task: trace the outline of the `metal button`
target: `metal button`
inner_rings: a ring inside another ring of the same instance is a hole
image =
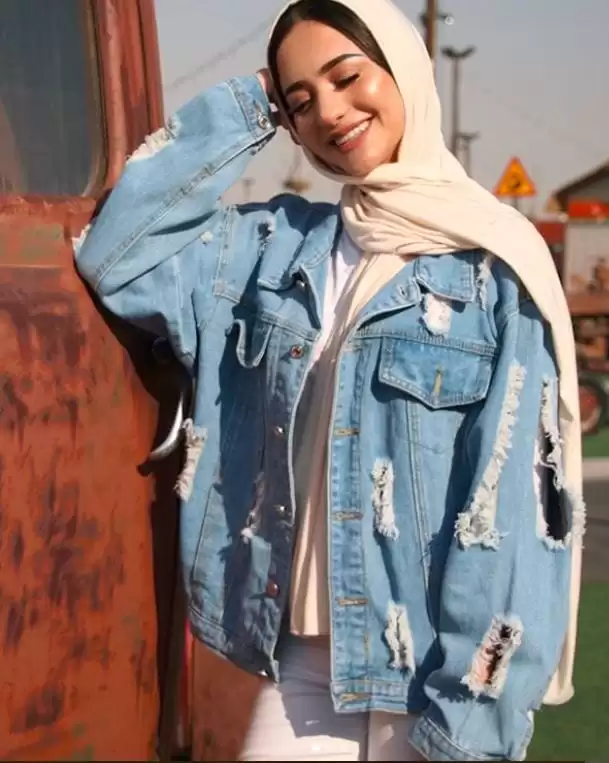
[[[276,436],[283,436],[284,432],[284,428],[279,425],[273,426],[273,430]]]
[[[284,505],[280,505],[280,504],[275,506],[275,511],[276,509],[277,513],[283,516],[286,512],[286,508]]]
[[[270,126],[270,121],[268,117],[264,114],[263,113],[259,113],[257,119],[258,124],[261,129],[265,130],[269,128]]]
[[[266,592],[267,595],[272,598],[278,598],[280,591],[279,585],[274,581],[269,579],[267,583]]]
[[[305,347],[302,345],[293,345],[290,350],[290,356],[294,359],[302,359],[305,353]]]

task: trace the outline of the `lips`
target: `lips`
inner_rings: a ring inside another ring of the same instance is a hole
[[[359,137],[366,132],[370,125],[371,118],[357,124],[336,132],[332,137],[330,141],[331,144],[339,148],[349,143]]]

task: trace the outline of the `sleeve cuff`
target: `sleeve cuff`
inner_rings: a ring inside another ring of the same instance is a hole
[[[267,137],[276,131],[275,122],[269,99],[257,75],[230,79],[228,83],[240,105],[251,133],[258,138]]]

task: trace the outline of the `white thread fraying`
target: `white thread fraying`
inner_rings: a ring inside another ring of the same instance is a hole
[[[501,695],[507,678],[509,664],[513,655],[521,644],[524,628],[519,618],[514,616],[495,616],[490,627],[473,659],[469,673],[461,679],[461,683],[468,687],[473,696],[477,698],[482,695],[495,699]]]
[[[88,223],[83,229],[78,237],[73,237],[72,240],[73,248],[75,253],[78,254],[84,243],[91,229],[92,223]]]
[[[372,473],[373,487],[372,501],[374,510],[374,521],[376,530],[383,536],[395,540],[399,537],[399,531],[396,525],[393,497],[394,475],[393,466],[390,461],[378,459],[375,463]]]
[[[211,231],[207,231],[202,234],[200,238],[203,243],[205,244],[210,243],[213,241],[213,235]]]
[[[556,382],[546,377],[543,382],[542,396],[541,419],[545,437],[547,438],[551,446],[546,458],[545,465],[554,471],[554,483],[557,490],[562,489],[564,482],[563,460],[562,449],[562,441],[559,432],[556,413],[557,409],[557,405]]]
[[[257,477],[254,483],[254,505],[248,516],[247,525],[242,529],[241,534],[245,541],[250,541],[259,531],[261,526],[262,516],[262,507],[264,502],[266,489],[265,484],[265,476],[262,471]]]
[[[584,538],[586,527],[586,506],[581,491],[574,490],[567,487],[564,491],[563,495],[567,503],[567,510],[570,516],[571,528],[563,539],[557,539],[552,537],[548,532],[548,528],[547,521],[545,524],[545,534],[543,539],[548,548],[555,551],[564,550],[568,548],[575,542],[579,542]]]
[[[533,473],[533,485],[536,502],[537,514],[536,530],[538,538],[548,539],[548,524],[545,517],[544,508],[546,497],[543,490],[543,474],[545,467],[542,454],[542,441],[545,436],[542,428],[535,442]]]
[[[451,325],[453,312],[451,304],[448,300],[430,293],[424,297],[424,309],[423,320],[426,326],[431,333],[437,335],[444,335],[448,333]]]
[[[259,224],[260,249],[260,253],[264,252],[276,230],[276,223],[274,217],[270,217]]]
[[[526,375],[526,368],[515,362],[509,370],[507,392],[503,403],[499,427],[492,455],[474,495],[472,502],[468,510],[460,514],[455,525],[455,535],[464,549],[476,544],[488,548],[497,549],[502,538],[495,526],[499,480],[512,445],[513,430],[517,419],[516,415],[520,404],[520,396]]]
[[[128,163],[135,161],[139,161],[150,157],[157,153],[169,143],[173,137],[167,126],[164,126],[159,129],[150,135],[146,136],[145,140],[129,158]]]
[[[537,502],[537,534],[551,551],[566,550],[574,541],[581,540],[585,534],[586,516],[586,506],[581,492],[564,486],[564,475],[562,441],[557,420],[557,381],[546,377],[543,382],[541,409],[541,424],[543,444],[550,446],[544,459],[543,447],[538,441],[535,451],[534,489]],[[542,493],[543,469],[551,469],[554,475],[553,481],[557,494],[554,498],[566,511],[570,524],[570,529],[563,538],[554,538],[545,515],[546,501],[550,499]]]
[[[565,490],[570,506],[571,520],[570,542],[583,540],[586,530],[586,505],[581,490],[577,490],[567,487]]]
[[[202,453],[207,436],[207,432],[196,427],[191,419],[187,419],[182,427],[185,434],[186,454],[184,466],[177,480],[175,487],[175,491],[180,498],[184,501],[189,500],[192,494],[195,474],[198,463]]]
[[[492,273],[492,267],[494,260],[494,255],[490,253],[487,253],[478,266],[478,272],[476,280],[477,293],[480,305],[483,309],[487,309],[488,303],[488,283]]]
[[[390,668],[397,670],[408,670],[414,673],[415,669],[414,643],[405,606],[391,602],[388,611],[387,626],[383,634],[391,654]]]

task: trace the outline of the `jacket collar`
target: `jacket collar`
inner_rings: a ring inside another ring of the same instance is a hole
[[[343,229],[338,205],[313,205],[313,218],[308,221],[305,235],[290,227],[282,236],[271,236],[263,265],[258,277],[259,286],[272,290],[279,290],[290,288],[298,278],[305,278],[310,284],[318,307],[322,304],[327,271],[325,266],[335,247]],[[468,303],[474,301],[476,294],[475,269],[471,257],[459,252],[454,254],[416,256],[412,273],[416,283],[434,294],[451,300]],[[277,269],[278,262],[285,262],[283,252],[292,249],[295,253],[291,261]],[[283,251],[275,252],[276,248]]]
[[[474,301],[476,294],[475,271],[470,251],[452,254],[436,255],[420,255],[416,257],[414,265],[414,277],[418,284],[437,296],[445,297],[450,300],[468,303]]]

